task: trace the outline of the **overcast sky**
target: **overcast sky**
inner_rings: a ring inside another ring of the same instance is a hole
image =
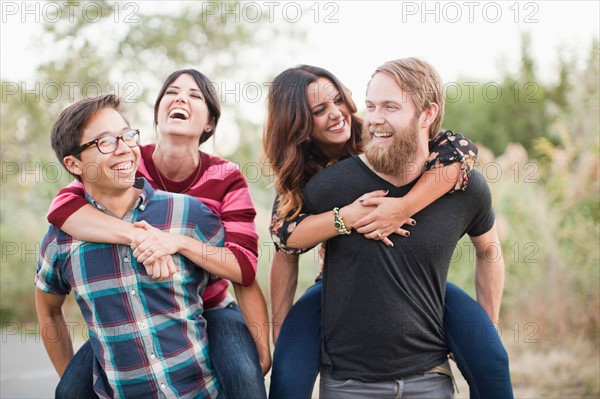
[[[274,23],[303,25],[309,30],[309,41],[305,48],[299,48],[292,63],[311,63],[329,68],[351,86],[363,84],[372,70],[386,60],[412,55],[420,56],[432,62],[448,82],[462,75],[485,78],[492,78],[499,75],[499,66],[511,66],[519,57],[519,32],[526,31],[532,33],[534,58],[542,63],[540,72],[544,78],[551,78],[548,73],[555,62],[559,45],[582,51],[588,48],[592,38],[599,35],[600,1],[510,1],[501,1],[315,1],[291,2],[263,1],[243,2],[236,15],[221,8],[220,3],[196,2],[208,12],[220,13],[227,18],[255,19],[257,12],[265,13],[271,9]],[[52,6],[40,1],[36,9],[35,2],[2,1],[1,68],[2,77],[11,80],[31,78],[41,56],[33,51],[31,44],[44,19],[49,17]],[[146,2],[123,1],[131,7],[121,9],[118,19],[124,19],[138,11],[148,8],[165,9],[165,3],[156,1]],[[305,8],[301,19],[296,23],[299,6]],[[168,4],[172,9],[178,5]]]

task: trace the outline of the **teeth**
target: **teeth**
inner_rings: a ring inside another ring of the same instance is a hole
[[[345,122],[344,120],[341,120],[339,123],[327,129],[330,131],[333,131],[341,129],[344,126]]]
[[[389,132],[376,132],[372,134],[377,138],[384,138],[391,137],[393,134]]]
[[[128,170],[132,168],[133,166],[133,162],[130,161],[130,162],[118,164],[118,165],[112,167],[113,170]]]
[[[185,110],[176,108],[176,109],[171,110],[170,114],[169,115],[170,118],[177,118],[188,119],[189,117],[189,113]]]

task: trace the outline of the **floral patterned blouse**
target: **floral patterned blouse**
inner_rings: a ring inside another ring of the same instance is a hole
[[[469,139],[458,133],[454,133],[451,130],[443,131],[430,140],[429,145],[430,155],[426,162],[426,170],[445,167],[457,162],[461,162],[461,172],[454,187],[450,192],[451,193],[457,190],[465,190],[468,184],[470,174],[477,157],[478,150],[475,144]],[[309,214],[301,213],[295,218],[291,220],[286,220],[278,218],[276,212],[279,205],[279,197],[275,198],[270,226],[270,231],[273,242],[277,251],[281,251],[285,253],[298,255],[307,252],[310,248],[294,248],[286,246],[287,240],[299,223],[301,223]]]

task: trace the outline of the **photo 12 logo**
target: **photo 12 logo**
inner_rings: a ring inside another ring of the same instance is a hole
[[[314,23],[335,23],[339,22],[337,15],[339,11],[339,5],[335,2],[284,2],[267,1],[263,2],[202,2],[202,22],[206,23],[209,18],[219,17],[222,23],[233,21],[239,23],[243,21],[249,23],[256,23],[267,18],[270,23],[272,23],[279,19],[289,23],[297,23],[304,17],[311,18]]]
[[[1,1],[1,7],[2,23],[6,23],[12,20],[16,20],[22,23],[33,22],[38,23],[42,22],[49,23],[56,23],[63,20],[73,23],[82,19],[88,23],[94,23],[98,22],[105,17],[110,17],[114,23],[139,23],[137,16],[139,9],[138,3],[134,2],[123,2],[103,3],[94,1],[76,2],[68,2],[22,1],[18,2],[14,1]]]
[[[34,101],[39,104],[42,101],[48,103],[56,103],[65,98],[70,104],[80,98],[92,98],[100,96],[104,94],[113,94],[121,98],[124,103],[136,103],[139,101],[137,96],[140,91],[139,85],[134,82],[127,82],[123,84],[116,82],[108,86],[104,86],[97,82],[90,82],[83,84],[75,82],[2,82],[2,94],[1,103],[7,103],[10,99],[19,101],[23,103]]]
[[[419,22],[423,23],[432,22],[438,23],[442,22],[451,23],[465,22],[472,23],[480,22],[495,23],[505,20],[510,20],[515,23],[538,23],[537,15],[540,8],[537,2],[490,2],[468,1],[464,2],[428,1],[415,2],[405,1],[402,4],[402,23]]]

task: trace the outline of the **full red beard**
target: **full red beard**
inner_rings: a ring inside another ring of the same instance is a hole
[[[387,175],[395,175],[418,169],[414,161],[419,145],[419,134],[417,125],[418,119],[413,117],[410,123],[399,131],[396,131],[392,126],[387,123],[383,126],[376,127],[363,125],[362,138],[365,144],[364,153],[367,159],[375,171]],[[382,145],[375,142],[372,134],[376,132],[393,132],[392,143],[388,145]]]

